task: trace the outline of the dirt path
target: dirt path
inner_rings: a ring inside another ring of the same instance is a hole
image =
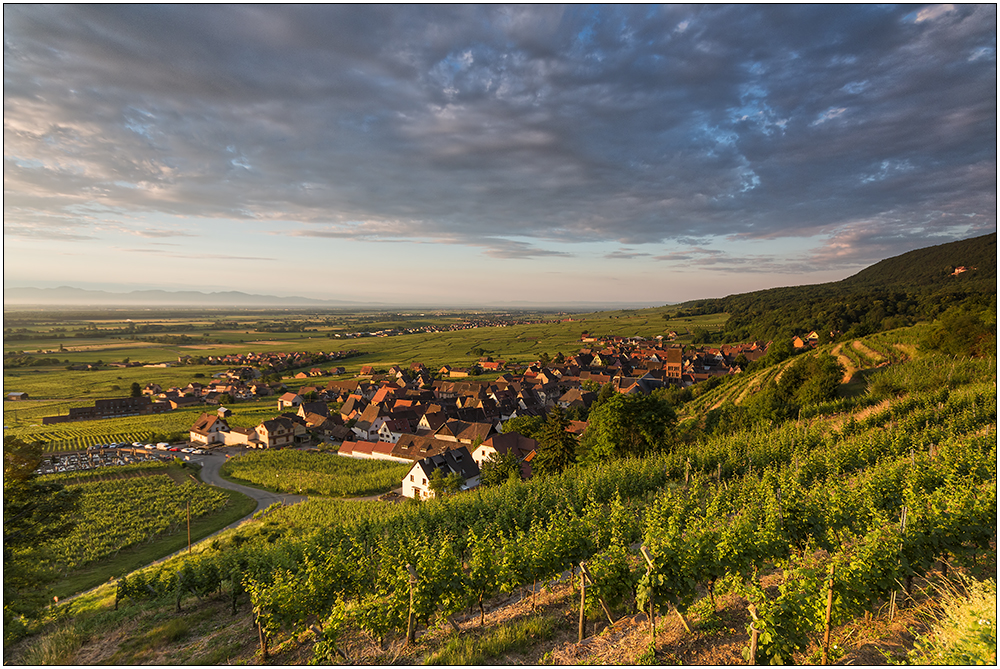
[[[842,344],[837,344],[831,352],[844,367],[845,371],[842,381],[843,385],[847,383],[852,379],[854,374],[857,370],[853,365],[850,359],[841,354]]]
[[[868,347],[859,340],[855,340],[853,343],[853,348],[863,356],[877,363],[882,361],[885,359],[883,355]]]

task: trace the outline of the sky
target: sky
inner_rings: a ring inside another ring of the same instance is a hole
[[[420,305],[604,302],[659,304],[845,278],[887,256],[997,231],[997,5],[426,6],[316,5],[4,5],[4,286],[233,291]]]

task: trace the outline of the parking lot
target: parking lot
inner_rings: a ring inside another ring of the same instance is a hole
[[[136,442],[132,444],[118,443],[97,445],[89,448],[85,451],[46,455],[35,474],[48,474],[90,470],[101,467],[118,466],[147,462],[171,461],[176,457],[182,457],[186,459],[192,455],[201,455],[206,453],[200,449],[180,445],[171,445],[164,442],[155,445]]]

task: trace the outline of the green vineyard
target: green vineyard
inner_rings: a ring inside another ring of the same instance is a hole
[[[230,498],[223,490],[189,482],[177,485],[171,477],[164,475],[151,475],[134,478],[115,480],[91,481],[70,486],[70,490],[79,489],[81,496],[77,525],[66,535],[52,542],[52,562],[63,571],[76,569],[162,535],[180,531],[185,525],[188,506],[193,519],[220,509]]]
[[[368,495],[387,491],[398,486],[411,465],[385,461],[352,459],[334,454],[307,452],[291,450],[252,452],[229,460],[223,465],[222,472],[236,480],[243,481],[288,493],[340,497]]]
[[[915,577],[928,578],[940,562],[959,567],[973,565],[996,542],[996,435],[995,360],[961,363],[945,357],[931,357],[874,374],[870,388],[894,388],[875,412],[860,398],[842,414],[788,421],[676,444],[658,456],[571,467],[565,473],[420,503],[389,506],[321,499],[274,511],[207,551],[137,573],[118,583],[117,601],[196,597],[224,591],[234,607],[248,599],[260,628],[261,651],[266,657],[268,645],[320,624],[329,642],[314,646],[314,662],[329,662],[337,637],[365,634],[377,639],[412,633],[413,625],[432,626],[471,606],[561,577],[585,563],[591,566],[592,593],[619,615],[642,610],[661,617],[675,610],[683,615],[703,599],[729,594],[751,603],[759,642],[747,659],[755,663],[790,663],[823,629],[827,596],[834,602],[826,624],[842,624],[859,616],[885,616],[901,582],[905,598]],[[767,586],[776,578],[783,584],[777,591]]]

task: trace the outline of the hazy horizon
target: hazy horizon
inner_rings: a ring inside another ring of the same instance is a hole
[[[668,304],[774,287],[835,281],[906,251],[996,231],[996,5],[423,6],[233,5],[9,5],[4,6],[4,287],[73,287],[122,293],[144,289],[276,295],[394,305],[599,304]]]

